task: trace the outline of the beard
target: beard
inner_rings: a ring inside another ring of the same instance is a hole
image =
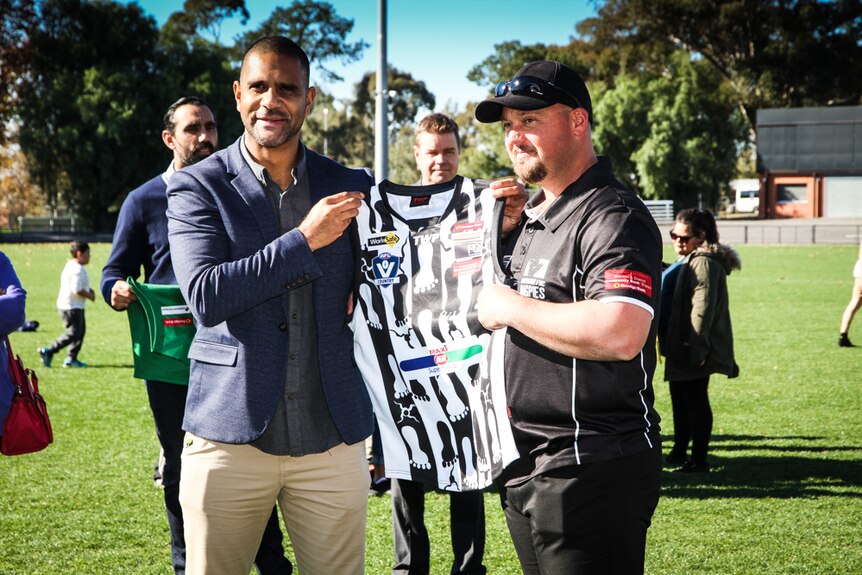
[[[186,167],[194,164],[210,156],[215,151],[213,145],[208,142],[204,142],[189,150],[185,150],[181,155],[181,160]]]
[[[276,148],[295,137],[299,132],[305,117],[296,119],[288,115],[278,114],[274,114],[287,120],[284,127],[278,132],[260,130],[254,121],[246,126],[246,130],[258,145],[265,148]]]
[[[529,184],[540,184],[548,175],[548,168],[538,155],[536,148],[529,143],[525,142],[516,145],[511,149],[507,150],[512,161],[513,165],[513,170],[519,179]]]
[[[513,168],[516,175],[525,182],[531,184],[536,185],[545,180],[548,175],[548,170],[545,164],[537,157],[514,163]]]

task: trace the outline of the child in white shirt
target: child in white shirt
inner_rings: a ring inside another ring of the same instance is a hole
[[[63,362],[63,367],[86,367],[86,364],[76,359],[82,346],[86,328],[84,309],[86,300],[95,301],[95,292],[91,287],[88,273],[84,267],[90,260],[90,247],[86,241],[73,241],[70,246],[71,259],[67,263],[61,275],[61,284],[57,299],[57,306],[66,331],[47,348],[39,348],[38,351],[44,365],[50,368],[53,355],[68,346],[67,357]]]

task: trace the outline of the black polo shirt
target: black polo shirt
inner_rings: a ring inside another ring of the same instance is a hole
[[[510,486],[551,470],[633,454],[660,444],[659,417],[654,409],[652,380],[656,361],[655,345],[656,317],[659,304],[662,244],[656,223],[643,203],[613,177],[610,159],[602,158],[564,191],[544,212],[533,217],[529,214],[543,201],[541,192],[528,203],[507,271],[507,282],[517,288],[521,295],[550,302],[567,303],[591,299],[603,302],[624,302],[642,307],[654,315],[650,333],[642,352],[629,362],[587,361],[555,352],[509,327],[505,351],[506,396],[520,459],[508,467],[501,478]]]

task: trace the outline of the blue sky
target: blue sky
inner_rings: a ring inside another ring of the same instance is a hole
[[[437,109],[442,110],[449,100],[461,108],[469,101],[477,101],[484,98],[490,88],[478,86],[466,79],[467,71],[493,53],[495,44],[516,39],[525,44],[565,44],[574,35],[576,23],[595,14],[595,6],[588,0],[388,0],[388,58],[390,65],[411,73],[415,79],[424,81],[437,100]],[[346,80],[337,84],[320,84],[337,98],[351,98],[352,87],[365,73],[377,69],[378,0],[330,0],[340,16],[354,20],[354,29],[348,40],[363,39],[370,44],[362,60],[349,66],[329,65]],[[254,28],[269,16],[275,7],[289,5],[290,1],[246,0],[246,6],[252,16],[244,29],[237,19],[224,23],[221,33],[222,43],[230,43],[235,35]],[[138,0],[138,4],[161,25],[182,4],[178,1]],[[312,71],[312,82],[319,82]]]

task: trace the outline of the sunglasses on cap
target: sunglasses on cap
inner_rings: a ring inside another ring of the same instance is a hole
[[[689,241],[694,236],[682,235],[678,235],[672,231],[671,230],[670,235],[670,236],[673,241],[680,240],[685,243]]]
[[[516,77],[509,81],[502,81],[496,84],[494,93],[495,97],[501,97],[510,92],[515,95],[520,95],[534,97],[545,101],[566,103],[576,108],[582,108],[584,107],[576,97],[555,85],[551,82],[536,77],[523,75]]]

